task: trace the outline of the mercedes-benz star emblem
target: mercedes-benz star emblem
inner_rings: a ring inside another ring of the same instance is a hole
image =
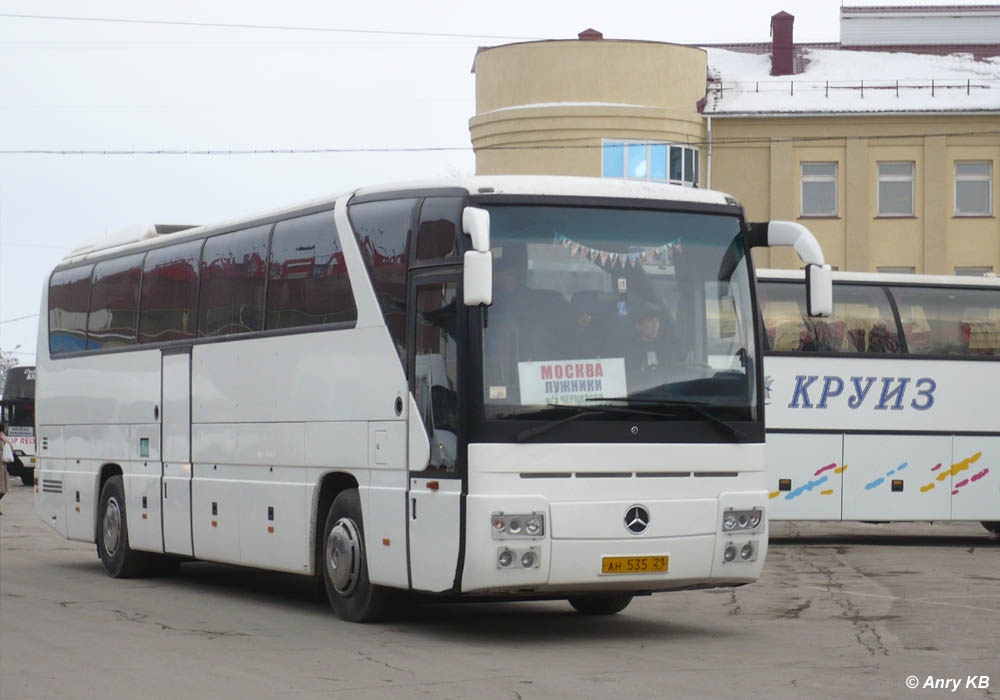
[[[647,529],[650,519],[649,513],[646,508],[640,505],[633,505],[627,509],[624,519],[625,526],[628,531],[633,534],[641,534]]]

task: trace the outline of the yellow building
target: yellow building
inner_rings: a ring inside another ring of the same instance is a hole
[[[843,270],[975,274],[1000,271],[1000,227],[994,206],[1000,193],[995,172],[1000,159],[1000,62],[981,59],[1000,55],[1000,45],[987,43],[990,37],[1000,37],[1000,6],[977,7],[949,12],[947,23],[934,8],[842,8],[840,44],[792,44],[792,16],[782,12],[773,17],[771,43],[697,47],[655,42],[611,40],[590,29],[577,40],[517,43],[483,49],[475,56],[476,114],[469,121],[478,174],[552,174],[639,178],[726,191],[744,203],[749,220],[796,219],[817,233],[829,263]],[[794,251],[754,251],[758,265],[797,267]],[[948,35],[934,29],[946,24]]]

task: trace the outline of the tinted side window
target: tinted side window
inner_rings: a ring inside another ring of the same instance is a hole
[[[264,304],[265,276],[265,262],[267,258],[268,237],[270,224],[206,239],[201,266],[201,292],[199,304],[199,337],[220,336],[261,330]]]
[[[759,286],[759,298],[768,338],[768,348],[776,352],[815,352],[895,354],[901,351],[895,318],[883,288],[874,286],[834,284],[834,315],[827,318],[809,318],[805,312],[805,286],[801,281],[791,283],[761,282]]]
[[[351,322],[357,320],[357,311],[335,223],[333,210],[279,222],[272,237],[267,298],[266,329],[289,328],[339,322]]]
[[[200,240],[150,251],[147,255],[143,275],[141,299],[139,343],[151,343],[194,338],[197,306],[198,274],[202,242]]]
[[[405,369],[405,342],[408,248],[412,232],[414,208],[419,199],[404,199],[356,204],[349,208],[350,218],[388,328]]]
[[[88,326],[87,349],[91,350],[135,344],[137,330],[139,291],[144,253],[97,263],[93,276]]]
[[[920,355],[1000,356],[1000,289],[975,289],[895,287],[891,291],[897,302],[909,353]]]
[[[458,256],[457,237],[461,230],[461,219],[465,199],[460,197],[437,197],[425,199],[422,204],[415,251],[417,260],[435,259]]]
[[[86,346],[86,333],[87,315],[90,292],[90,281],[93,265],[55,272],[51,277],[48,297],[49,333],[49,350],[51,355],[84,350]]]

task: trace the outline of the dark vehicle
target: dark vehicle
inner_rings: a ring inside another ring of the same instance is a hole
[[[12,444],[15,461],[6,465],[10,475],[19,477],[24,485],[33,486],[36,461],[35,448],[35,366],[20,366],[8,369],[0,401],[2,429]]]

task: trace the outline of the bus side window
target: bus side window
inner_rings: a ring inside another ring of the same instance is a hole
[[[93,264],[55,272],[51,277],[48,298],[49,350],[51,355],[80,351],[86,349],[86,336],[88,305],[90,293],[90,283]]]
[[[201,267],[201,289],[199,305],[199,337],[211,337],[262,330],[265,281],[265,266],[271,224],[208,238],[203,251]]]
[[[144,253],[97,263],[93,276],[88,324],[87,349],[92,350],[129,345],[136,343],[138,320],[138,293],[142,270]]]
[[[891,291],[897,302],[909,352],[920,355],[959,355],[1000,356],[1000,290],[993,288],[978,289],[895,287]]]
[[[454,257],[458,255],[458,235],[461,230],[461,218],[465,200],[461,197],[435,197],[425,199],[421,207],[415,252],[415,260],[424,260]]]
[[[762,314],[767,332],[769,349],[776,352],[788,352],[801,351],[810,349],[810,331],[806,326],[804,319],[804,292],[799,284],[759,282]]]
[[[357,310],[333,216],[332,210],[278,222],[272,238],[269,266],[265,329],[291,328],[320,324],[357,321]]]
[[[407,274],[409,265],[410,249],[416,206],[420,199],[395,199],[352,204],[348,206],[349,217],[365,262],[388,329],[396,347],[405,373],[407,368],[405,353],[406,342]]]
[[[193,338],[195,333],[199,271],[202,241],[198,240],[153,250],[147,254],[143,274],[140,304],[139,343],[152,343]]]

